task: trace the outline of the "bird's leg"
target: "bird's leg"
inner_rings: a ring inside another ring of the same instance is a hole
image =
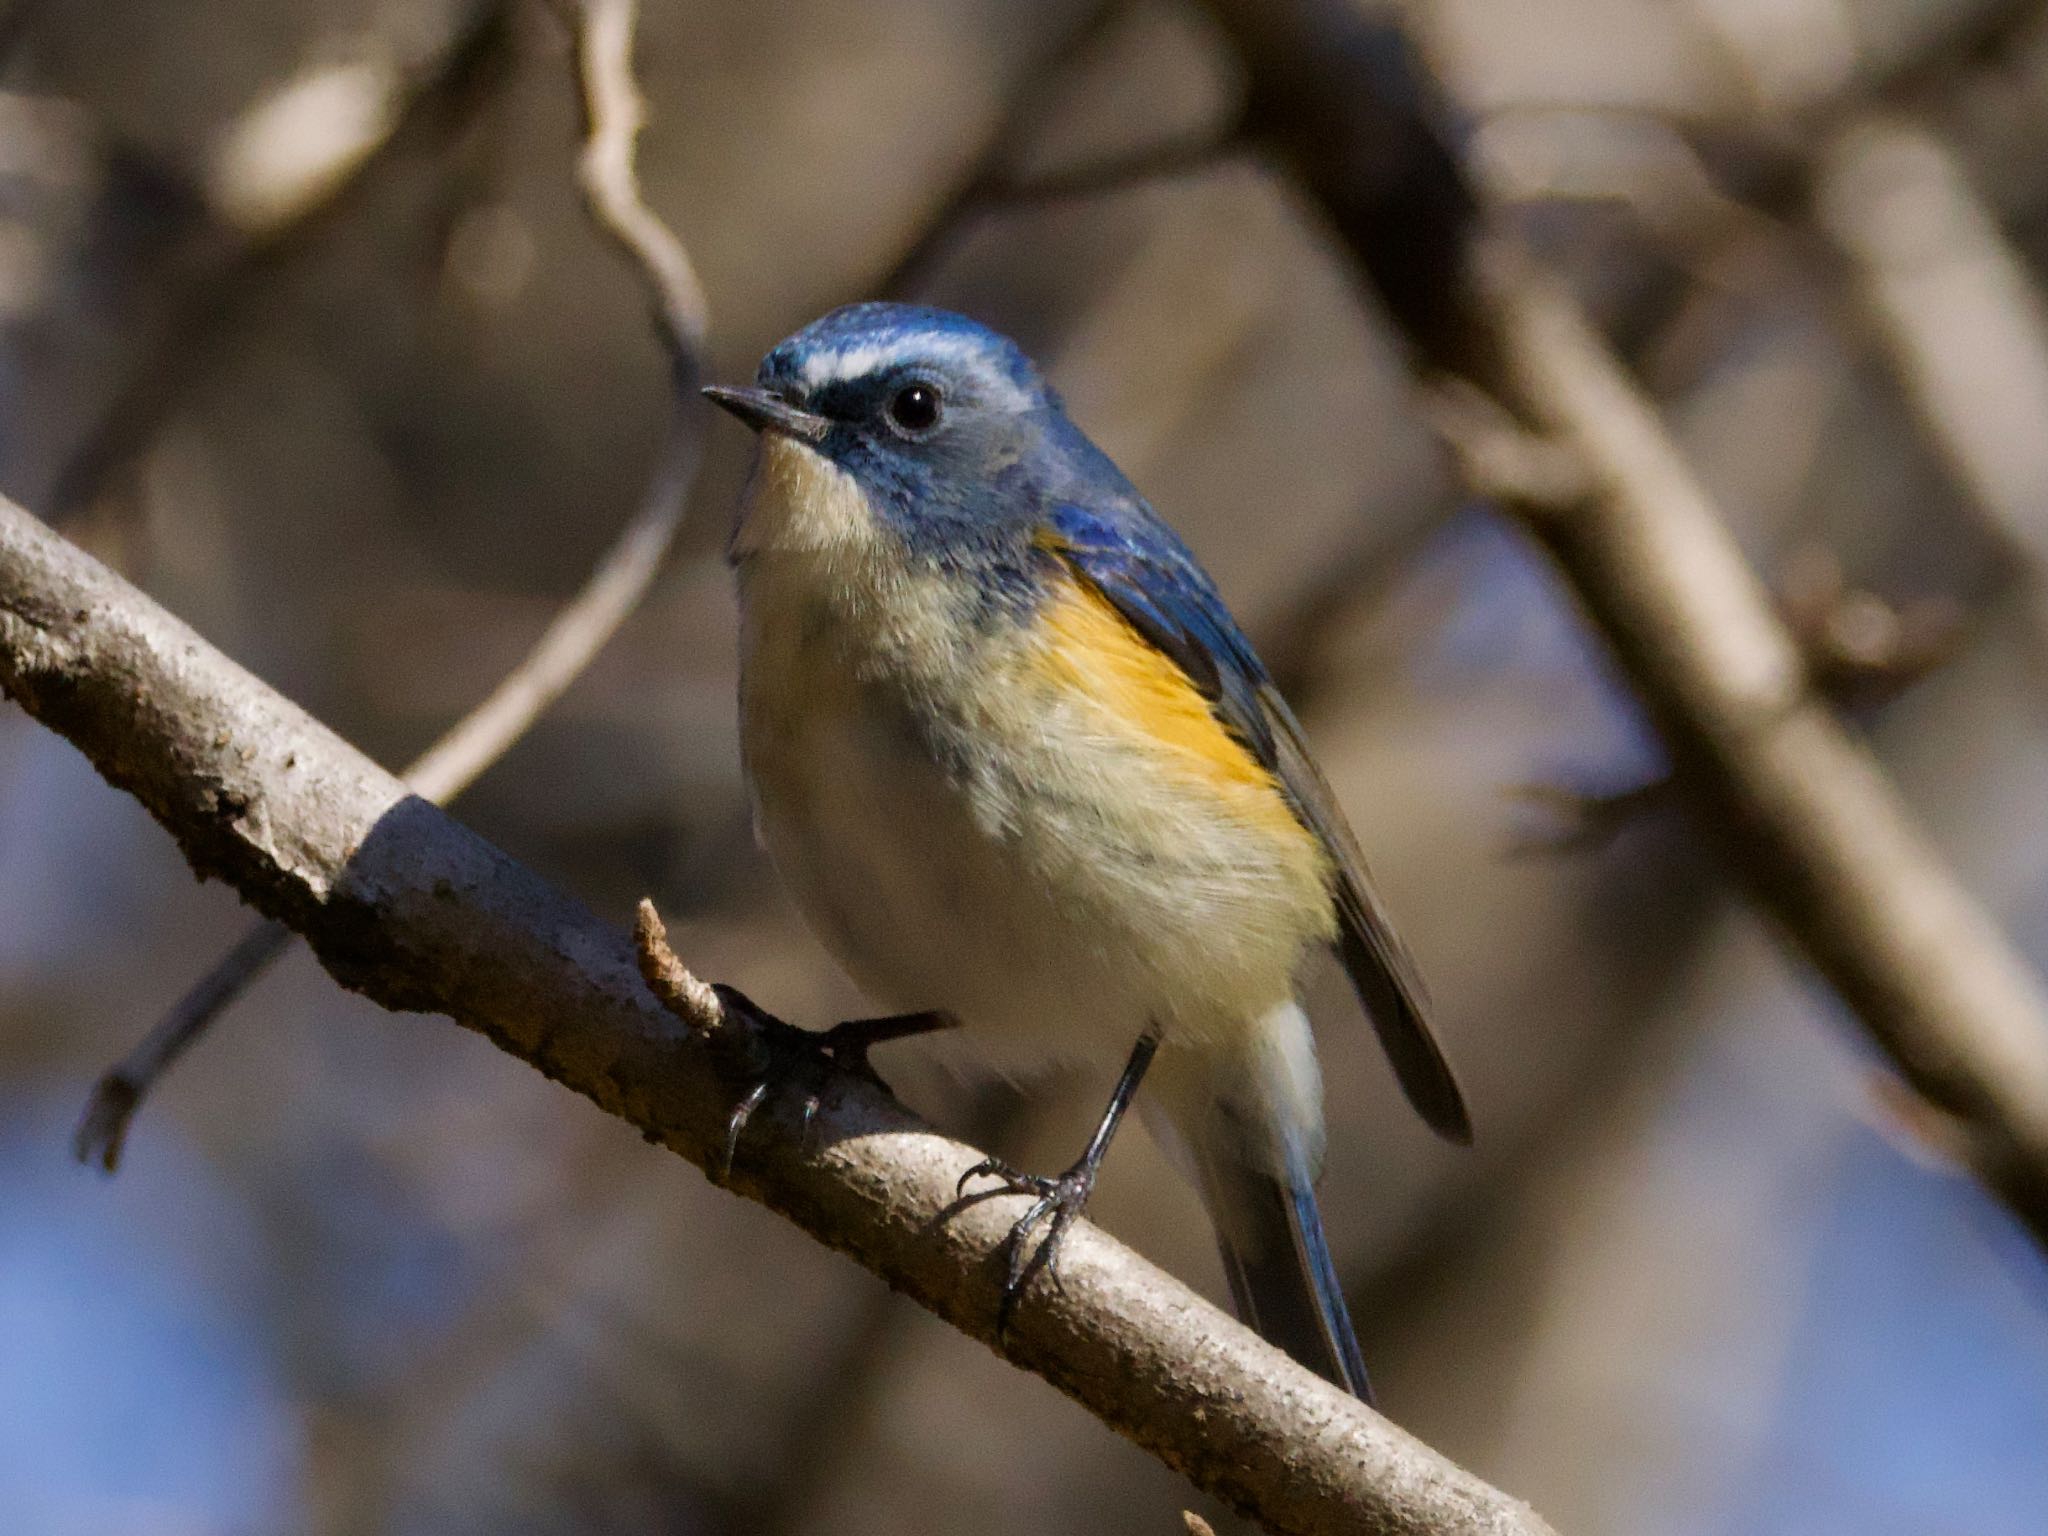
[[[735,1107],[728,1121],[723,1174],[729,1176],[741,1135],[754,1112],[775,1087],[796,1083],[803,1087],[803,1132],[809,1136],[818,1110],[829,1066],[850,1072],[886,1092],[891,1091],[872,1066],[868,1053],[875,1045],[956,1026],[958,1022],[951,1014],[929,1011],[843,1021],[824,1031],[803,1030],[762,1009],[735,988],[716,983],[713,988],[726,1008],[748,1018],[765,1050],[765,1058],[748,1063],[749,1088]]]
[[[1154,1056],[1158,1042],[1157,1031],[1148,1029],[1137,1041],[1083,1155],[1065,1173],[1053,1178],[1023,1173],[997,1158],[986,1158],[962,1175],[955,1190],[965,1198],[977,1200],[1009,1192],[1036,1197],[1010,1229],[1005,1245],[1009,1264],[997,1321],[998,1338],[1006,1334],[1016,1303],[1033,1278],[1053,1264],[1067,1228],[1085,1209],[1106,1151]],[[980,1176],[996,1179],[997,1187],[966,1198],[965,1185]],[[1026,1246],[1032,1232],[1050,1216],[1043,1239],[1027,1255]]]

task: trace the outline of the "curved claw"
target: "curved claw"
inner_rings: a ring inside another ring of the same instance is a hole
[[[1006,1338],[1015,1310],[1033,1280],[1043,1271],[1055,1272],[1058,1252],[1069,1227],[1083,1212],[1093,1189],[1093,1169],[1079,1166],[1056,1180],[1036,1179],[1029,1182],[1040,1193],[1012,1226],[1004,1244],[1008,1259],[1007,1272],[997,1316],[998,1341]],[[1027,1253],[1026,1243],[1049,1215],[1051,1219],[1041,1239]]]
[[[1031,1233],[1058,1204],[1058,1194],[1049,1193],[1039,1197],[1012,1225],[1005,1244],[1009,1261],[1005,1288],[1006,1302],[1021,1289],[1025,1271],[1030,1261],[1038,1256],[1038,1248],[1027,1255],[1024,1246]]]
[[[1045,1236],[1027,1257],[1024,1252],[1022,1239],[1014,1229],[1010,1243],[1010,1268],[998,1307],[996,1329],[998,1342],[1006,1341],[1017,1306],[1037,1275],[1053,1266],[1059,1245],[1067,1227],[1079,1212],[1078,1207],[1061,1205],[1049,1197],[1034,1206],[1027,1216],[1035,1226],[1049,1207],[1053,1209],[1052,1223]]]
[[[1021,1174],[994,1158],[986,1158],[962,1175],[956,1186],[956,1202],[974,1203],[1002,1192],[1034,1195],[1033,1202],[1011,1228],[1005,1242],[1008,1260],[1006,1280],[996,1322],[998,1341],[1004,1337],[1020,1297],[1037,1273],[1054,1265],[1062,1240],[1089,1200],[1104,1154],[1159,1045],[1157,1032],[1149,1029],[1136,1043],[1096,1130],[1080,1159],[1056,1180]],[[998,1188],[969,1197],[964,1194],[966,1182],[985,1173],[1001,1180]],[[1052,1220],[1042,1239],[1026,1257],[1025,1244],[1050,1212]]]
[[[996,1157],[985,1157],[982,1161],[974,1165],[961,1174],[956,1182],[955,1193],[956,1200],[964,1197],[968,1183],[979,1177],[992,1176],[1003,1179],[1005,1183],[1013,1186],[1022,1177]],[[997,1190],[989,1193],[1001,1193],[1005,1191]]]
[[[953,1025],[951,1016],[927,1013],[845,1021],[822,1033],[797,1029],[760,1007],[735,987],[713,984],[720,1003],[732,1014],[744,1018],[756,1028],[742,1033],[749,1046],[731,1059],[730,1071],[748,1089],[729,1119],[721,1181],[730,1176],[744,1128],[772,1088],[792,1087],[801,1092],[801,1132],[807,1152],[815,1148],[816,1125],[828,1077],[826,1063],[863,1078],[887,1094],[890,1090],[868,1059],[873,1045]]]
[[[887,1094],[892,1091],[868,1061],[868,1051],[872,1042],[860,1029],[861,1021],[839,1024],[821,1034],[806,1033],[802,1038],[807,1050],[791,1070],[803,1080],[799,1130],[807,1153],[816,1150],[816,1122],[824,1098],[825,1075],[822,1064],[827,1061],[864,1079]]]
[[[966,1170],[956,1182],[955,1199],[974,1203],[1005,1194],[1031,1195],[1033,1201],[1012,1224],[1003,1242],[1005,1277],[997,1317],[997,1339],[1005,1337],[1016,1307],[1035,1276],[1054,1265],[1060,1244],[1072,1222],[1082,1214],[1093,1189],[1095,1169],[1085,1161],[1055,1179],[1021,1172],[997,1158],[988,1157]],[[980,1176],[998,1179],[997,1187],[967,1195],[966,1186]],[[1032,1245],[1030,1239],[1051,1218],[1040,1241]]]
[[[722,1165],[718,1175],[718,1183],[729,1182],[741,1137],[748,1122],[767,1094],[770,1084],[766,1078],[754,1085],[734,1109],[729,1117]]]

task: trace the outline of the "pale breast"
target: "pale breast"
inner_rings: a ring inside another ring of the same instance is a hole
[[[1317,856],[1248,799],[1232,799],[1175,768],[1082,670],[1049,661],[1047,627],[1034,615],[992,619],[949,579],[891,555],[887,543],[857,532],[823,546],[778,541],[770,530],[794,525],[789,509],[750,510],[760,541],[738,561],[743,612],[742,743],[762,840],[814,931],[878,1005],[890,1010],[947,1009],[1017,1062],[1047,1054],[1118,1060],[1147,1022],[1194,1031],[1256,1016],[1285,996],[1302,946],[1327,930],[1330,909]],[[860,510],[840,505],[835,515],[850,525]]]

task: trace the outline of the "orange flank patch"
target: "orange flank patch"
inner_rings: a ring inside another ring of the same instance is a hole
[[[1040,618],[1044,640],[1033,669],[1059,686],[1076,690],[1097,703],[1108,720],[1127,729],[1134,741],[1159,758],[1161,769],[1226,799],[1238,817],[1299,838],[1313,839],[1294,816],[1271,772],[1219,721],[1210,704],[1178,665],[1144,638],[1102,595],[1082,581],[1067,581],[1057,589]]]

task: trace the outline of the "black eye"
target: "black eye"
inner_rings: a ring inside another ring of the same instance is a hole
[[[887,410],[890,421],[900,430],[911,435],[919,435],[929,431],[938,423],[943,403],[939,391],[929,384],[917,383],[900,388],[890,399]]]

